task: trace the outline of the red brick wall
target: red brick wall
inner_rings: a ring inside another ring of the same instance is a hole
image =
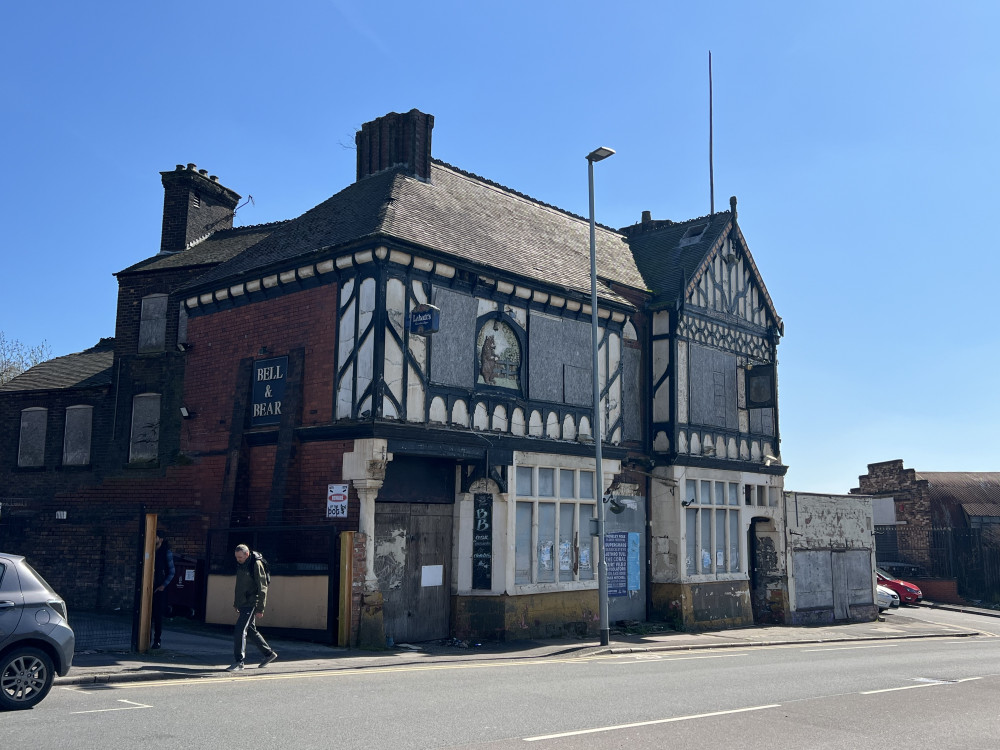
[[[852,494],[893,496],[897,523],[897,543],[902,561],[921,566],[929,566],[930,560],[932,517],[928,483],[924,480],[917,480],[913,469],[905,469],[902,460],[892,460],[868,465],[868,474],[859,476],[859,487],[851,490]]]
[[[237,389],[245,389],[249,384],[236,382],[240,359],[281,356],[297,348],[304,348],[304,356],[301,424],[307,426],[332,422],[333,413],[337,299],[337,285],[331,284],[210,314],[191,317],[188,326],[188,339],[192,346],[187,355],[184,396],[185,405],[198,415],[184,425],[181,443],[181,450],[203,451],[226,450],[231,428],[233,399]],[[259,354],[263,347],[267,354]]]

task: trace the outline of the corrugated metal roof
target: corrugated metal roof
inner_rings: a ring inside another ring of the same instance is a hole
[[[959,503],[1000,503],[1000,472],[915,472],[915,479],[927,481],[929,493],[932,500],[950,504]]]

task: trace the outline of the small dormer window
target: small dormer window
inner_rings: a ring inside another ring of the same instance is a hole
[[[201,208],[201,200],[200,193],[196,192],[193,195],[192,203],[194,208]]]
[[[693,225],[687,229],[679,242],[680,247],[698,243],[701,239],[708,227],[708,224]]]

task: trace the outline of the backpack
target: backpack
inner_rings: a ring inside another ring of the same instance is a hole
[[[270,583],[271,577],[269,564],[262,554],[256,551],[251,552],[251,557],[255,562],[259,561],[263,567],[264,573],[264,585],[269,585]],[[257,567],[255,563],[251,568],[253,575],[257,575]]]

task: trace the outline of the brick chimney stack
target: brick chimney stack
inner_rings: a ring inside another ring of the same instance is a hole
[[[220,184],[216,175],[209,175],[207,170],[198,170],[195,164],[177,165],[175,170],[161,173],[164,190],[164,203],[160,253],[171,253],[185,249],[190,243],[215,231],[232,227],[234,212],[241,196]]]
[[[408,173],[422,180],[429,180],[431,159],[431,133],[434,122],[434,117],[413,109],[403,115],[393,112],[363,125],[356,135],[357,155],[357,181],[401,164],[406,167]]]

